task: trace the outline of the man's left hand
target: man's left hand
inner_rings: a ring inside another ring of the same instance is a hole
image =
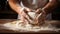
[[[41,22],[43,22],[46,18],[46,12],[40,9],[37,9],[36,14],[37,12],[37,15],[35,19],[35,23],[37,24],[41,24]]]

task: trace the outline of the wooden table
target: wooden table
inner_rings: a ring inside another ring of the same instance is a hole
[[[19,32],[11,30],[6,29],[2,29],[0,28],[0,33],[56,33],[56,31],[43,31],[43,30],[39,32]],[[49,20],[45,22],[48,23],[49,23],[53,25],[54,26],[60,26],[60,21],[56,20]],[[16,19],[0,19],[0,24],[8,23],[9,22],[16,21]],[[60,32],[59,30],[57,33]],[[1,27],[2,27],[4,26],[0,26]]]

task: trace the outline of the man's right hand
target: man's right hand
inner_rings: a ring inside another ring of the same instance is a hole
[[[22,17],[20,17],[22,21],[26,22],[24,21],[27,20],[28,22],[32,21],[28,15],[27,13],[30,12],[25,9],[19,9],[19,13],[18,14]]]

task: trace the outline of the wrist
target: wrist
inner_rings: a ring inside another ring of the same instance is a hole
[[[26,8],[18,8],[18,12],[17,10],[18,14],[21,14],[24,10]]]

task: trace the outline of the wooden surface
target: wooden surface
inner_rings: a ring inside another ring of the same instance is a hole
[[[16,31],[5,29],[0,28],[0,33],[24,33],[22,32],[18,32]],[[60,25],[60,21],[54,20],[48,20],[50,21],[46,21],[46,23],[49,23],[53,25],[53,26],[58,25],[59,26]],[[9,22],[16,21],[16,19],[0,19],[0,24],[8,23]],[[25,33],[57,33],[54,31],[41,31],[39,32],[24,32]],[[0,27],[4,27],[2,26],[0,26]]]

